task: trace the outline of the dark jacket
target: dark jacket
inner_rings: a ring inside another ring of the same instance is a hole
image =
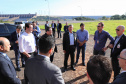
[[[18,45],[19,44],[14,42],[18,40],[16,31],[12,33],[10,39],[10,40],[13,44],[13,48],[16,52],[17,49],[19,49]]]
[[[57,24],[58,27],[57,30],[61,30],[62,26],[62,24],[60,23]],[[60,25],[58,25],[58,24],[59,24]]]
[[[20,80],[17,78],[15,77],[17,76],[16,73],[13,63],[4,56],[1,54],[0,55],[0,84],[20,84]]]
[[[54,30],[56,28],[56,24],[54,22]],[[52,22],[51,26],[52,28],[52,24],[53,24]]]
[[[111,53],[111,57],[117,59],[117,56],[121,54],[119,53],[124,49],[126,48],[126,36],[123,34],[121,38],[119,40],[114,48],[114,52],[112,48]],[[120,47],[119,48],[117,47],[120,43]],[[118,37],[115,37],[115,41],[117,38]]]
[[[29,83],[30,84],[64,84],[64,80],[63,80],[61,71],[58,67],[51,63],[49,59],[45,57],[39,55],[35,56],[37,57],[31,58],[26,62],[25,71],[24,69],[25,77]],[[27,84],[27,82],[25,83]]]
[[[69,32],[65,33],[64,32],[63,39],[63,50],[68,51],[69,49],[70,43]],[[75,33],[73,33],[74,37],[74,46],[76,49],[76,37]]]
[[[116,76],[115,80],[110,84],[126,84],[126,72],[125,72],[123,73],[122,73]]]

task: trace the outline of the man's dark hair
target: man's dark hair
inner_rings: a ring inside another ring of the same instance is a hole
[[[81,26],[85,26],[84,23],[81,23],[80,26],[81,28]]]
[[[111,63],[109,58],[104,56],[97,55],[95,56],[91,56],[87,64],[87,71],[90,77],[94,84],[108,84],[109,81],[111,76],[112,70],[112,68]]]
[[[98,23],[101,24],[102,28],[104,25],[104,23],[102,22]]]
[[[48,22],[47,20],[46,22]]]
[[[25,31],[27,26],[28,29],[30,24],[31,25],[33,24],[29,23],[25,23]]]
[[[54,38],[52,37],[41,37],[39,40],[39,52],[47,54],[45,53],[48,53],[49,50],[54,47],[55,43],[54,42]]]
[[[4,43],[1,39],[0,41],[0,45],[4,46]]]
[[[34,20],[32,23],[36,23]]]
[[[46,32],[50,30],[52,27],[47,26],[49,27],[46,28]]]
[[[16,29],[21,29],[21,26],[17,26]]]

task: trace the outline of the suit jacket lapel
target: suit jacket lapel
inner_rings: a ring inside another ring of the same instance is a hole
[[[124,37],[124,33],[119,40],[114,48],[118,47],[117,46],[123,38]],[[117,38],[116,36],[116,38],[115,41]]]

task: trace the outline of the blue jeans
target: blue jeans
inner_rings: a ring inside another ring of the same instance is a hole
[[[78,63],[78,61],[80,53],[80,49],[82,49],[82,63],[85,63],[85,53],[86,47],[86,43],[81,46],[80,47],[78,42],[77,45],[77,52],[76,59],[76,63]]]

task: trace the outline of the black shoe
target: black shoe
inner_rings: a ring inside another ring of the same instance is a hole
[[[77,63],[76,61],[74,65],[77,65]]]
[[[85,66],[85,63],[82,63],[83,66]]]
[[[75,71],[77,70],[73,67],[70,68],[74,71]]]
[[[64,68],[64,72],[68,70],[67,68]]]
[[[16,71],[20,71],[22,70],[18,67],[17,69],[16,67]]]
[[[22,64],[22,67],[25,67],[25,64]]]

